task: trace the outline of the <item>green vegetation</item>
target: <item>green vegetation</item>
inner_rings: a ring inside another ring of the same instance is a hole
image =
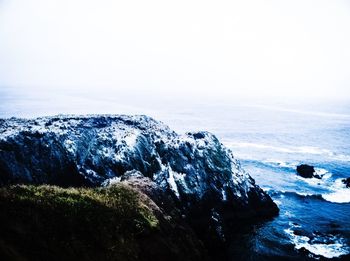
[[[174,214],[164,213],[152,199],[138,189],[124,183],[120,183],[106,188],[62,188],[55,186],[43,185],[39,186],[27,185],[18,185],[6,187],[0,187],[0,260],[28,261],[47,260],[52,261],[65,260],[83,260],[87,261],[98,260],[136,261],[161,260],[177,261],[182,260],[207,260],[207,255],[201,243],[188,225]],[[170,202],[167,208],[171,210],[177,210]],[[158,203],[165,204],[166,194]]]
[[[4,200],[9,200],[18,204],[30,205],[33,204],[37,208],[50,209],[54,211],[62,211],[71,215],[71,217],[85,215],[87,222],[94,222],[101,223],[101,221],[108,222],[116,222],[121,226],[126,225],[136,233],[140,233],[139,228],[147,229],[156,227],[158,222],[152,211],[147,205],[147,199],[129,186],[121,184],[117,184],[108,188],[70,188],[66,189],[55,186],[50,186],[46,185],[38,186],[28,185],[30,186],[20,185],[14,186],[7,188],[0,188],[0,197]],[[96,210],[102,211],[98,215]],[[103,220],[100,219],[103,212]]]
[[[82,260],[86,261],[99,260],[135,261],[164,260],[174,261],[193,260],[207,260],[207,255],[201,242],[193,232],[190,227],[174,214],[165,213],[151,198],[138,189],[124,183],[120,183],[106,188],[62,188],[55,186],[44,185],[40,186],[26,185],[18,185],[6,187],[0,187],[0,260],[28,261],[47,260],[52,261],[65,260]],[[166,195],[158,194],[159,204],[164,205],[166,201]],[[176,210],[173,204],[168,202],[167,209]]]
[[[18,185],[0,189],[0,254],[7,259],[14,260],[36,260],[42,260],[52,256],[58,256],[60,260],[75,257],[80,259],[91,260],[105,259],[112,260],[136,260],[140,251],[137,239],[158,230],[159,222],[149,206],[148,198],[126,185],[115,185],[108,188],[71,188],[65,189],[54,186],[22,186]]]

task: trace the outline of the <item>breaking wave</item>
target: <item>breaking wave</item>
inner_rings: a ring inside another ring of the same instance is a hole
[[[324,194],[322,195],[323,199],[324,199],[330,202],[337,203],[350,203],[350,188],[346,188],[346,186],[342,181],[343,179],[339,178],[341,179],[337,179],[330,188],[331,192],[326,194]]]
[[[243,142],[228,141],[223,143],[228,147],[232,149],[239,148],[248,148],[260,150],[265,150],[269,151],[286,153],[293,154],[303,154],[320,155],[332,158],[332,160],[343,161],[350,161],[350,155],[336,153],[330,150],[312,146],[297,146],[281,147],[259,143]]]
[[[293,225],[289,228],[284,230],[286,234],[287,234],[297,250],[303,249],[303,248],[307,250],[314,255],[318,256],[322,256],[328,258],[336,258],[350,253],[350,248],[346,244],[344,239],[338,235],[326,234],[316,233],[318,232],[310,233],[304,233],[300,230],[300,226]]]
[[[306,192],[286,191],[273,191],[272,189],[268,189],[268,193],[273,196],[276,195],[285,195],[292,196],[305,199],[310,198],[308,199],[322,200],[327,201],[333,203],[350,203],[350,188],[346,188],[345,184],[343,184],[342,179],[337,179],[333,184],[329,186],[329,192],[320,194],[315,194]],[[320,180],[315,178],[315,182],[319,182]]]

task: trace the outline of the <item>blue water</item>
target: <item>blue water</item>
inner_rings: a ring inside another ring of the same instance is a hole
[[[234,106],[222,105],[213,108],[202,108],[201,118],[203,122],[199,124],[202,129],[209,129],[218,135],[223,142],[241,162],[242,166],[247,170],[260,186],[267,191],[280,208],[279,216],[270,221],[258,225],[242,233],[239,237],[232,240],[230,254],[233,260],[284,260],[345,259],[350,258],[350,189],[346,189],[341,180],[350,176],[350,109],[346,114],[347,106],[340,107],[341,111],[324,106],[317,107],[318,112],[310,108],[286,109],[286,107],[258,106],[241,105]],[[304,179],[295,174],[296,165],[303,163],[315,166],[318,173],[322,175],[322,179]],[[181,126],[191,127],[191,122],[185,122]]]
[[[192,102],[191,97],[186,100],[181,100],[170,97],[158,97],[130,95],[102,97],[98,95],[79,95],[38,92],[25,92],[16,90],[2,89],[0,93],[0,117],[10,117],[14,116],[27,117],[65,113],[85,114],[90,113],[110,113],[147,114],[162,121],[181,134],[187,131],[207,130],[216,134],[241,162],[242,166],[247,170],[260,186],[268,192],[280,208],[280,215],[271,220],[246,229],[238,236],[231,239],[230,254],[231,260],[270,260],[335,259],[339,257],[345,260],[350,257],[350,189],[346,189],[341,182],[342,178],[350,177],[350,107],[347,103],[303,104],[282,102],[271,104],[246,101],[235,101],[223,103],[218,101],[200,102]],[[315,166],[322,179],[304,179],[296,175],[295,167],[303,162]]]

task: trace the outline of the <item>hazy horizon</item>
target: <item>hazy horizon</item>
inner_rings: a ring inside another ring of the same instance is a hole
[[[278,1],[218,1],[214,3],[207,1],[178,1],[172,4],[161,1],[129,1],[125,3],[117,1],[60,1],[46,0],[14,1],[1,0],[0,8],[0,88],[12,95],[43,91],[54,98],[55,93],[62,93],[112,99],[117,96],[144,95],[145,99],[169,97],[197,102],[204,101],[268,100],[300,100],[306,103],[312,101],[350,101],[350,4],[346,1],[294,1],[289,3]]]

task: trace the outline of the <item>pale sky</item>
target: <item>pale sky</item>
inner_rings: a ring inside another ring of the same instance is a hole
[[[23,88],[27,90],[40,88],[113,93],[123,92],[127,90],[177,93],[228,97],[239,96],[310,96],[320,98],[341,98],[350,99],[350,1],[333,0],[253,1],[203,1],[179,0],[175,1],[133,0],[122,1],[90,0],[0,0],[0,87]]]

